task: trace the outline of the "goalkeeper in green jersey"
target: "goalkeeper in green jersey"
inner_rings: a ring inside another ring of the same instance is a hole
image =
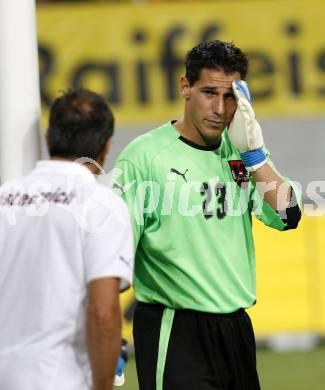
[[[191,49],[186,58],[186,72],[180,81],[180,92],[184,100],[184,113],[180,119],[173,120],[139,137],[129,144],[118,158],[116,166],[120,175],[114,184],[127,203],[132,214],[136,248],[134,287],[138,303],[134,317],[134,337],[136,361],[140,390],[254,390],[260,388],[256,367],[255,341],[251,322],[245,310],[256,302],[255,279],[255,259],[252,232],[252,212],[266,225],[281,231],[297,227],[301,214],[294,192],[289,182],[275,170],[263,141],[262,132],[251,105],[251,96],[245,80],[248,69],[248,60],[242,51],[231,43],[219,41],[203,42]]]

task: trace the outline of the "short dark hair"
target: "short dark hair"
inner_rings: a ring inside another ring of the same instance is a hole
[[[50,157],[57,156],[67,158],[74,158],[87,157],[96,160],[100,154],[109,138],[113,135],[114,127],[114,116],[108,104],[104,98],[98,94],[83,88],[75,90],[70,90],[55,100],[51,108],[49,122],[49,126],[47,138]]]
[[[226,73],[238,72],[243,80],[246,78],[248,70],[248,60],[245,54],[231,42],[226,42],[218,40],[203,42],[192,48],[187,54],[185,63],[186,69],[186,76],[191,87],[199,78],[201,70],[205,68],[210,69],[222,70]]]

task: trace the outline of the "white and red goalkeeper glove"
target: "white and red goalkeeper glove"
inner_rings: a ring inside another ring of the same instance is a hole
[[[251,173],[255,171],[267,162],[267,158],[262,148],[264,144],[261,128],[255,117],[255,114],[251,104],[251,95],[246,82],[241,80],[235,80],[232,84],[234,93],[237,101],[237,108],[228,130],[229,137],[232,143],[240,152],[241,158],[247,170]]]

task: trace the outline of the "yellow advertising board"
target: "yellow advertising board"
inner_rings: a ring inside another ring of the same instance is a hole
[[[249,310],[258,336],[267,336],[279,332],[310,332],[325,335],[325,277],[324,244],[322,239],[325,229],[325,217],[312,217],[304,215],[300,223],[298,229],[285,232],[280,232],[266,228],[256,220],[254,224],[254,230],[257,266],[257,304]]]
[[[180,117],[183,104],[178,93],[178,80],[184,69],[183,64],[185,53],[202,39],[219,39],[233,41],[247,53],[250,59],[251,67],[248,81],[253,93],[255,107],[259,116],[304,116],[325,114],[325,35],[320,32],[324,22],[325,6],[323,1],[308,0],[276,1],[248,1],[189,2],[148,4],[55,4],[38,7],[38,28],[42,97],[44,112],[60,90],[82,85],[102,93],[112,104],[119,125],[124,124],[154,123]]]

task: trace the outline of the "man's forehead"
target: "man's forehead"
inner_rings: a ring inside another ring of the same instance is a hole
[[[221,88],[232,89],[232,82],[235,80],[240,80],[240,76],[239,72],[227,73],[226,73],[221,70],[211,69],[207,69],[203,68],[201,72],[200,77],[198,81],[201,85],[205,85],[212,88]]]

